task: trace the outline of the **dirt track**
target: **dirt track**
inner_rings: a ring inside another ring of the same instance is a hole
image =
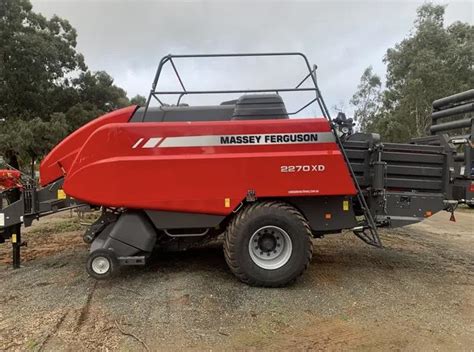
[[[282,289],[251,288],[237,281],[227,269],[219,244],[183,253],[162,255],[145,268],[130,268],[112,281],[97,282],[87,276],[84,267],[88,248],[82,243],[77,223],[64,216],[41,221],[26,235],[29,245],[23,255],[28,259],[20,270],[13,270],[6,264],[9,260],[9,246],[0,246],[0,350],[147,350],[205,349],[220,350],[348,350],[441,350],[472,351],[474,344],[474,211],[465,210],[458,213],[456,223],[448,222],[448,213],[441,213],[423,223],[382,233],[385,249],[381,250],[368,247],[350,234],[334,235],[315,242],[315,254],[310,268],[295,285]]]

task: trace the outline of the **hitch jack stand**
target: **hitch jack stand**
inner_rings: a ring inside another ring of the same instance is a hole
[[[20,268],[21,260],[21,252],[20,248],[23,246],[26,246],[26,243],[22,243],[21,238],[21,225],[16,228],[14,232],[14,233],[11,234],[12,252],[12,260],[13,268],[16,269]]]

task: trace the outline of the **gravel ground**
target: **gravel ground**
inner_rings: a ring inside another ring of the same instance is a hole
[[[312,264],[303,277],[290,287],[281,289],[250,288],[235,279],[226,267],[221,246],[217,243],[183,253],[160,255],[144,268],[128,268],[118,277],[106,282],[98,282],[88,277],[84,268],[88,249],[82,242],[76,221],[62,215],[43,220],[29,229],[25,236],[29,243],[23,254],[25,260],[21,270],[11,270],[9,263],[9,246],[0,246],[0,350],[87,351],[91,350],[162,351],[183,349],[192,350],[349,350],[473,351],[474,346],[474,211],[465,210],[457,213],[457,223],[450,222],[448,213],[438,214],[420,224],[383,232],[382,238],[386,248],[381,250],[369,247],[348,233],[314,241],[315,251]]]

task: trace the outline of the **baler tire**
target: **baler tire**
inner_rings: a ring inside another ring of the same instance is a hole
[[[115,255],[112,251],[105,249],[99,249],[94,251],[89,255],[86,266],[86,269],[89,275],[95,279],[102,280],[110,278],[114,276],[118,273],[120,266],[117,259]],[[94,270],[94,263],[99,257],[106,260],[108,264],[107,270],[103,273],[98,272],[97,268]]]
[[[224,240],[224,254],[227,264],[234,275],[243,282],[251,286],[270,287],[281,287],[294,282],[308,267],[312,257],[311,229],[307,221],[301,213],[291,205],[278,201],[267,201],[249,204],[233,218],[227,228]],[[266,227],[280,229],[291,241],[291,253],[289,259],[280,267],[269,269],[264,268],[253,260],[249,243],[255,234]]]

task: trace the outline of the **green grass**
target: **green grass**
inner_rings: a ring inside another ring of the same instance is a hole
[[[38,347],[38,342],[32,339],[31,339],[27,341],[25,346],[27,350],[36,350],[37,345]]]

